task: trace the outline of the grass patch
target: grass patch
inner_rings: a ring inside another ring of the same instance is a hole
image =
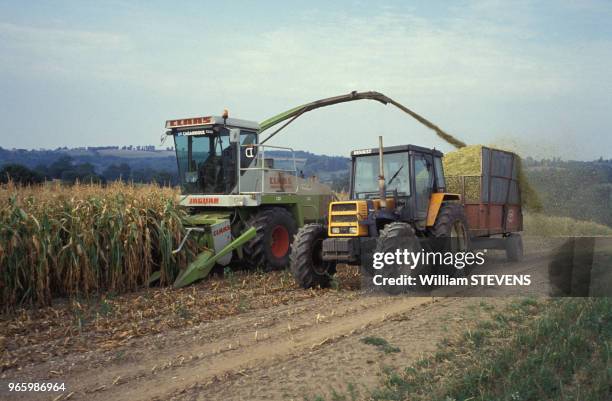
[[[583,236],[606,235],[612,235],[612,227],[589,221],[578,220],[568,217],[550,216],[538,213],[525,213],[523,222],[525,234],[543,236]]]
[[[400,352],[400,349],[388,343],[388,341],[383,338],[379,337],[368,336],[361,339],[361,341],[365,344],[376,346],[380,350],[387,354],[390,353],[395,353]]]
[[[492,312],[491,320],[479,322],[474,328],[451,339],[445,339],[438,352],[432,356],[421,360],[403,371],[385,370],[383,384],[372,391],[366,399],[381,400],[402,400],[479,401],[498,400],[502,401],[531,400],[580,400],[591,401],[611,399],[612,367],[612,300],[608,298],[590,298],[573,299],[563,298],[545,301],[529,299],[514,302],[501,313]],[[367,337],[361,341],[378,346],[387,342],[382,338]]]

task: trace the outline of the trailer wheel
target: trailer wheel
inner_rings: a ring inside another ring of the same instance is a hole
[[[322,245],[323,241],[326,237],[326,229],[320,224],[307,224],[299,230],[292,245],[290,269],[297,283],[303,288],[309,288],[319,286],[322,288],[329,287],[331,279],[336,271],[336,263],[332,262],[324,262],[322,259]]]
[[[248,266],[253,268],[261,266],[265,271],[280,270],[286,268],[289,262],[290,249],[290,245],[297,230],[297,225],[292,215],[284,208],[274,207],[276,208],[265,209],[258,212],[247,221],[247,227],[256,227],[256,236],[250,241],[243,246],[244,257],[244,261]]]
[[[409,252],[416,253],[421,251],[421,245],[415,233],[414,229],[410,224],[402,222],[393,222],[386,225],[380,233],[376,246],[375,253],[390,253],[395,254],[399,249],[402,254],[405,249]],[[418,276],[422,274],[427,274],[429,269],[424,265],[417,266],[413,269],[408,265],[402,263],[398,264],[396,260],[391,264],[387,264],[379,270],[376,270],[374,274],[381,274],[383,279],[399,278],[404,275],[417,278],[416,285],[409,287],[401,285],[382,285],[384,291],[391,294],[399,294],[405,292],[410,288],[415,289],[422,289],[425,287],[420,284]]]
[[[467,219],[466,219],[463,206],[459,204],[449,203],[442,205],[432,229],[432,233],[435,239],[434,246],[435,250],[442,252],[466,252],[469,248],[469,237]],[[470,272],[467,266],[460,270],[450,266],[436,266],[439,273],[452,273],[451,276],[465,276]]]
[[[510,234],[505,238],[506,254],[507,260],[513,262],[518,262],[522,260],[524,252],[523,249],[522,237],[518,234]]]

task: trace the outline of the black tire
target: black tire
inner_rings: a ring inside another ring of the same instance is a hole
[[[329,287],[332,277],[336,271],[336,262],[324,262],[322,259],[322,242],[327,236],[325,228],[320,224],[307,224],[299,230],[292,245],[290,269],[297,283],[303,288],[310,288],[318,286],[322,288]]]
[[[434,238],[433,249],[440,252],[465,252],[469,250],[469,234],[467,220],[465,216],[463,205],[458,204],[448,203],[442,205],[440,209],[434,225],[431,230]],[[437,273],[449,274],[452,276],[467,276],[471,269],[467,266],[462,269],[458,269],[452,266],[436,266]]]
[[[420,252],[422,248],[420,242],[415,233],[414,229],[410,224],[402,222],[393,222],[386,225],[380,233],[375,249],[375,253],[395,253],[399,248],[403,254],[403,250],[407,250],[414,253]],[[392,263],[385,265],[381,270],[376,270],[374,274],[380,274],[385,278],[398,278],[403,275],[417,277],[416,285],[410,287],[397,285],[390,285],[382,286],[382,289],[389,294],[399,294],[407,291],[410,289],[424,289],[420,284],[418,276],[422,274],[426,274],[428,271],[426,266],[418,266],[412,270],[409,265]]]
[[[290,245],[294,237],[297,230],[297,225],[292,215],[285,208],[273,207],[275,208],[264,209],[252,216],[246,223],[247,227],[256,227],[256,236],[243,246],[244,261],[249,267],[253,268],[262,267],[265,271],[280,270],[285,269],[289,263],[289,258],[291,250]]]
[[[505,238],[506,252],[506,256],[508,261],[513,262],[518,262],[522,260],[524,252],[523,247],[522,238],[520,234],[510,234]]]

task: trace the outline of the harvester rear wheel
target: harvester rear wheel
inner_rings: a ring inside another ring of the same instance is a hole
[[[329,287],[333,275],[336,271],[336,264],[333,262],[324,262],[322,259],[322,245],[323,241],[326,237],[326,229],[320,224],[307,224],[298,231],[292,246],[290,269],[297,283],[304,288],[309,288],[319,286],[322,288]]]
[[[434,238],[434,247],[436,251],[445,252],[466,252],[469,248],[469,237],[467,221],[465,215],[463,206],[459,204],[450,203],[442,205],[435,222],[432,231]],[[452,266],[438,266],[438,273],[447,273],[453,276],[465,276],[470,273],[467,266],[462,269],[457,269]]]
[[[284,208],[276,207],[262,210],[250,218],[247,222],[247,227],[255,227],[256,231],[256,235],[253,239],[243,246],[244,260],[249,267],[261,267],[266,271],[278,270],[285,269],[289,263],[290,248],[291,242],[297,230],[297,225],[292,215]]]
[[[393,222],[386,225],[380,232],[375,251],[377,253],[390,253],[395,254],[398,250],[403,254],[404,250],[413,253],[421,252],[421,246],[414,229],[410,224],[403,222]],[[410,265],[395,263],[387,264],[380,270],[380,274],[387,279],[393,278],[397,279],[404,275],[417,278],[414,286],[409,287],[401,285],[387,285],[383,286],[384,291],[390,294],[399,294],[408,291],[409,288],[416,289],[422,289],[418,276],[422,274],[426,274],[428,270],[426,266],[415,266],[413,270]]]

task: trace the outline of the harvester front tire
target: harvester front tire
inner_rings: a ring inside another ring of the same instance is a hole
[[[336,264],[333,262],[324,262],[322,259],[322,242],[327,237],[325,228],[320,224],[307,224],[300,229],[297,234],[292,245],[290,269],[296,281],[301,287],[306,289],[318,286],[322,288],[330,287],[331,280],[336,271]]]
[[[404,250],[413,253],[417,253],[421,251],[421,245],[413,227],[409,224],[404,222],[393,222],[388,224],[381,230],[376,246],[375,252],[385,254],[390,253],[395,254],[398,249],[402,254]],[[418,275],[427,273],[427,266],[417,266],[413,269],[409,266],[405,264],[391,263],[393,264],[386,264],[381,270],[377,270],[375,274],[380,274],[385,278],[398,278],[404,275],[415,277],[417,281],[415,285],[410,288],[415,289],[424,289],[420,284]],[[382,286],[384,291],[390,294],[396,295],[408,291],[409,287],[397,285]]]
[[[506,256],[508,261],[513,262],[518,262],[522,260],[524,252],[523,248],[523,244],[521,235],[517,234],[510,234],[505,238]]]
[[[247,226],[256,228],[256,236],[243,246],[244,260],[247,265],[252,268],[262,267],[265,271],[280,270],[284,269],[289,265],[290,246],[297,230],[297,225],[293,217],[286,209],[278,207],[265,209],[258,212],[247,221]]]

